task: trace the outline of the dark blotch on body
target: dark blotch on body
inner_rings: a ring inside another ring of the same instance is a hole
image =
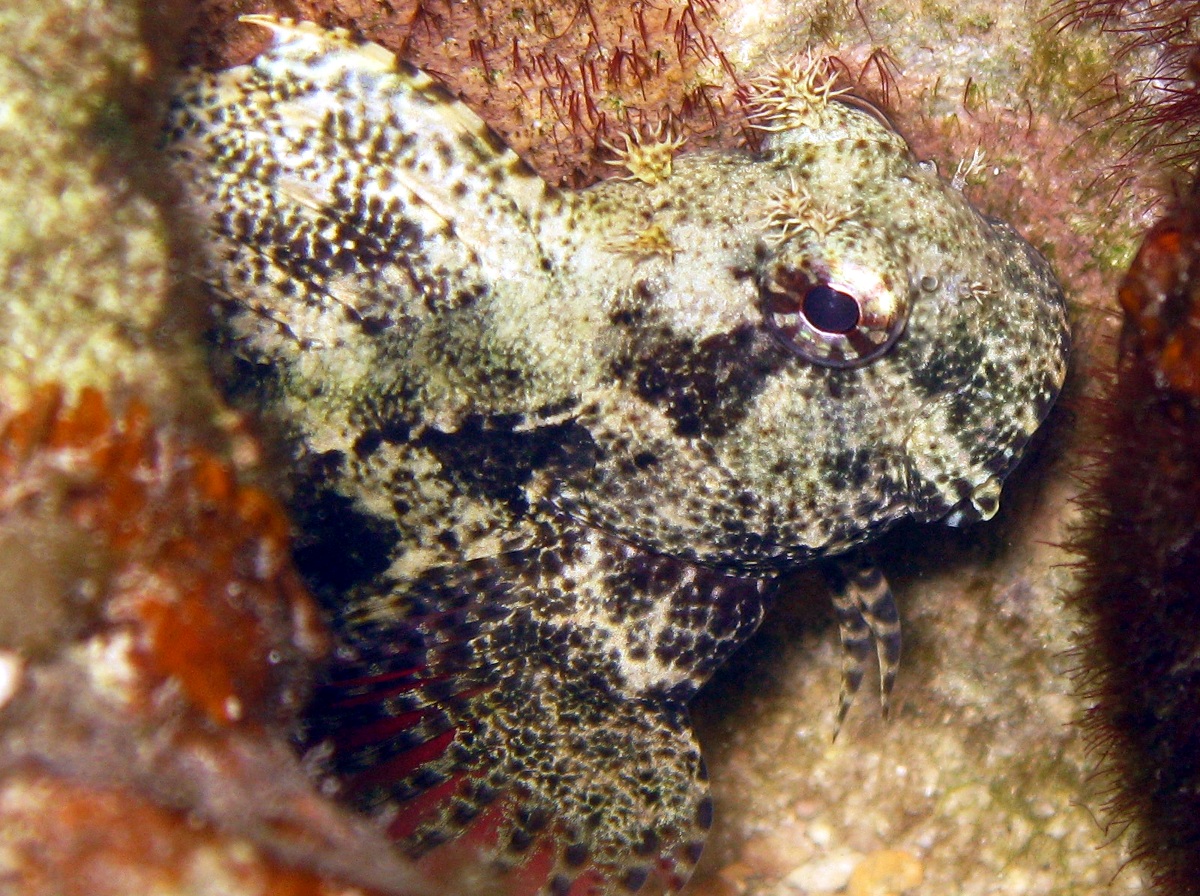
[[[441,462],[448,477],[467,490],[506,504],[517,512],[522,513],[529,507],[522,488],[536,472],[552,467],[566,472],[590,468],[595,465],[596,447],[589,432],[574,422],[546,426],[519,432],[514,430],[515,420],[510,417],[471,415],[457,431],[450,433],[433,430],[425,431],[417,441]]]
[[[793,359],[769,336],[748,324],[729,332],[713,335],[698,342],[678,336],[668,327],[658,327],[645,339],[639,341],[633,352],[614,365],[614,375],[631,381],[635,392],[647,402],[660,406],[673,422],[676,434],[687,437],[719,437],[734,428],[744,419],[749,404],[762,388],[766,380]]]
[[[955,347],[953,351],[937,353],[927,364],[912,370],[911,381],[914,387],[930,398],[934,398],[956,389],[974,376],[988,355],[988,351],[980,341],[964,333],[954,334],[950,341]]]
[[[403,535],[393,519],[372,515],[356,507],[352,500],[332,490],[322,483],[319,475],[311,477],[303,477],[297,487],[293,505],[302,536],[295,545],[294,556],[298,567],[318,596],[326,603],[341,604],[350,588],[375,580],[385,572],[391,562],[393,550]]]

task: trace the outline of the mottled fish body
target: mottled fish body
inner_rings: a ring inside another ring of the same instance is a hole
[[[297,557],[334,617],[343,645],[313,717],[312,740],[353,799],[420,857],[478,848],[515,891],[637,890],[653,875],[677,889],[697,859],[712,812],[701,759],[686,716],[689,697],[756,627],[782,573],[814,560],[828,562],[846,651],[843,715],[872,645],[878,650],[885,699],[898,664],[899,628],[891,593],[880,575],[845,553],[902,519],[964,521],[993,515],[1002,483],[1062,386],[1068,341],[1062,293],[1043,258],[1006,225],[986,220],[871,111],[840,99],[816,69],[772,74],[759,85],[757,124],[768,133],[759,152],[673,154],[672,140],[629,140],[621,155],[629,176],[576,192],[551,188],[444,88],[380,48],[310,26],[250,17],[273,30],[274,44],[249,66],[184,79],[168,122],[168,147],[207,247],[199,273],[219,300],[218,362],[231,386],[279,430],[293,454],[292,503],[302,531]]]

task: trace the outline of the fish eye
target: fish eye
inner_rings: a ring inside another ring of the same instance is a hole
[[[813,327],[823,332],[845,334],[853,331],[859,322],[861,315],[857,299],[850,295],[823,284],[818,283],[809,289],[802,302],[801,312]]]
[[[881,278],[862,268],[847,267],[837,272],[815,271],[809,266],[777,265],[759,285],[766,323],[779,340],[795,354],[818,365],[839,368],[855,367],[868,363],[885,354],[904,330],[908,314],[907,292],[898,290]]]

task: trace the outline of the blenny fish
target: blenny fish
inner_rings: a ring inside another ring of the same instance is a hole
[[[577,192],[551,187],[445,88],[380,47],[314,26],[248,16],[273,32],[273,45],[248,66],[184,76],[170,112],[166,142],[206,248],[197,272],[217,301],[216,362],[235,398],[249,402],[286,445],[300,564],[331,614],[341,645],[312,713],[306,746],[346,799],[370,814],[428,868],[482,861],[502,892],[601,893],[682,886],[698,858],[713,811],[687,704],[713,671],[755,630],[787,571],[818,561],[831,581],[845,653],[840,721],[875,649],[885,707],[899,661],[899,622],[891,590],[856,548],[903,519],[961,524],[994,515],[1003,481],[1061,389],[1069,343],[1062,292],[1045,260],[1008,225],[982,216],[871,107],[839,92],[816,64],[775,71],[756,83],[753,124],[765,133],[760,151],[680,152],[669,135],[631,137],[618,152],[626,174]]]

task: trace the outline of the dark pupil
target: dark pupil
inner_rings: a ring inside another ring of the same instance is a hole
[[[811,325],[817,329],[832,333],[845,333],[855,329],[860,319],[859,305],[852,296],[834,289],[825,284],[818,284],[810,289],[803,300],[802,310]]]

